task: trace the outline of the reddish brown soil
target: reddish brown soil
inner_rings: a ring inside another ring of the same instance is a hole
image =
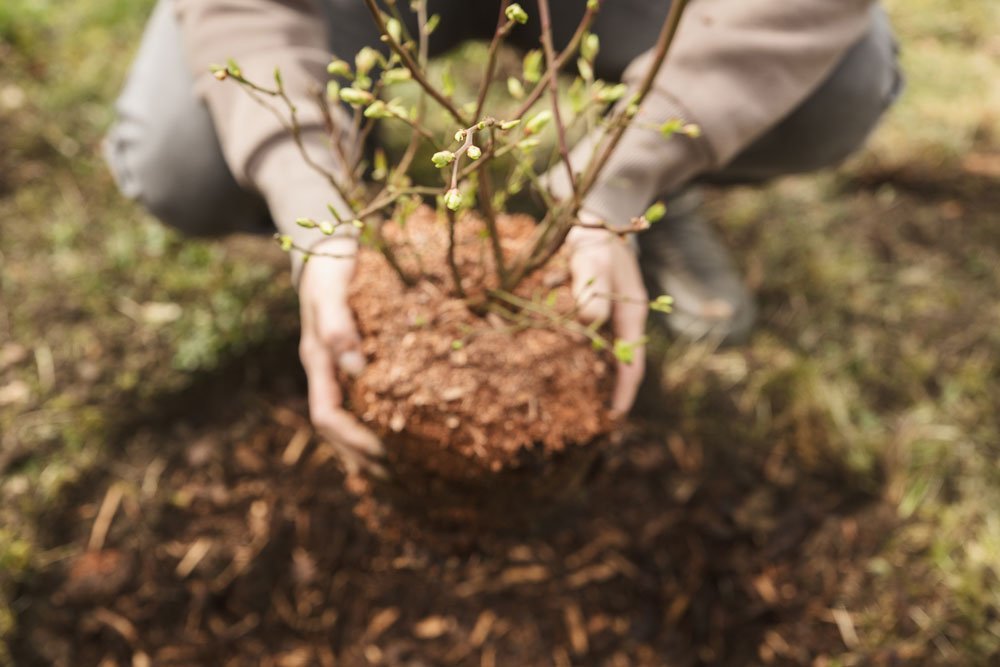
[[[350,386],[351,407],[386,441],[393,481],[386,493],[402,490],[439,510],[438,518],[457,519],[473,506],[515,498],[537,510],[537,503],[549,501],[583,471],[610,427],[607,409],[612,364],[583,337],[526,310],[516,320],[494,313],[477,316],[456,293],[447,262],[448,223],[427,207],[418,210],[402,229],[386,230],[404,266],[413,271],[419,266],[427,278],[407,289],[377,251],[363,251],[351,298],[369,366]],[[492,256],[480,220],[468,215],[458,222],[456,261],[469,299],[481,298],[492,277]],[[517,296],[538,302],[555,314],[566,314],[573,308],[565,257],[559,255],[550,265],[518,286]],[[511,257],[529,241],[535,226],[530,217],[505,215],[499,222],[506,256]],[[495,504],[480,510],[506,514]]]

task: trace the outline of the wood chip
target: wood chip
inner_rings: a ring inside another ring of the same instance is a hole
[[[539,565],[530,565],[509,568],[500,573],[498,580],[502,586],[510,586],[528,583],[536,583],[548,580],[550,576],[549,570],[545,566]]]
[[[449,632],[454,626],[454,619],[436,615],[424,618],[415,625],[413,629],[413,635],[420,639],[435,639]]]
[[[87,548],[91,551],[100,551],[103,547],[115,514],[121,502],[123,491],[120,485],[112,484],[108,489],[94,522]]]
[[[845,645],[850,649],[856,648],[860,643],[851,614],[842,606],[840,606],[829,610],[832,617],[837,626]]]
[[[209,552],[212,546],[212,540],[203,537],[198,539],[190,546],[185,554],[176,567],[175,572],[178,577],[183,579],[190,575],[197,566]]]
[[[130,644],[134,645],[138,640],[138,634],[133,624],[126,618],[106,608],[102,607],[94,610],[93,615],[94,620],[112,629],[120,635]]]
[[[400,616],[400,612],[399,608],[393,607],[380,610],[374,614],[365,632],[365,639],[372,641],[380,636],[397,622]]]
[[[311,431],[305,428],[301,428],[295,432],[285,449],[282,456],[282,463],[290,467],[295,465],[300,459],[311,438]]]
[[[497,615],[491,610],[486,610],[481,612],[469,636],[468,640],[471,645],[477,648],[481,647],[487,639],[497,619]]]
[[[571,645],[574,655],[579,656],[585,655],[589,649],[589,640],[584,621],[583,615],[580,608],[577,604],[573,603],[565,606],[563,610],[564,614],[564,619]]]

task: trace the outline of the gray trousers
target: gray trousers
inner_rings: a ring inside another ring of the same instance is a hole
[[[160,0],[149,22],[134,63],[116,105],[117,118],[105,140],[105,156],[123,194],[138,201],[162,221],[186,233],[201,236],[216,236],[234,232],[273,232],[273,224],[261,196],[238,185],[225,164],[208,110],[195,95],[193,78],[183,59],[179,29],[169,0]],[[759,181],[779,175],[812,171],[838,163],[861,145],[901,89],[895,44],[886,16],[878,9],[870,32],[851,49],[828,78],[802,104],[717,173],[703,174],[703,180],[722,182]],[[602,48],[595,67],[598,77],[616,80],[633,59],[653,45],[670,3],[657,0],[618,0],[606,3],[592,29],[601,37]],[[429,0],[430,12],[442,14],[441,26],[432,34],[431,52],[438,55],[467,39],[490,39],[497,23],[497,1],[457,2],[453,0]],[[382,48],[366,9],[359,0],[324,0],[332,52],[348,59],[364,45]],[[579,0],[552,0],[556,46],[565,44],[578,24],[584,3]],[[521,48],[537,48],[537,34],[527,29],[515,33],[513,44]]]

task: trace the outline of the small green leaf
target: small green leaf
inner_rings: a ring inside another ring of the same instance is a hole
[[[457,351],[462,349],[465,345],[463,341],[459,339],[456,339],[451,342],[451,349]]]
[[[434,165],[438,168],[443,168],[452,163],[455,159],[455,153],[446,150],[437,152],[431,158]]]
[[[328,221],[323,221],[318,224],[319,229],[324,235],[329,236],[333,235],[335,230],[335,226],[332,222]]]
[[[607,86],[601,89],[597,94],[598,101],[605,103],[612,103],[617,101],[623,97],[628,91],[626,84],[621,83],[611,86]]]
[[[552,119],[553,117],[552,111],[547,109],[543,109],[536,114],[525,123],[525,135],[531,135],[539,133]]]
[[[380,100],[375,100],[366,108],[363,114],[366,118],[380,119],[384,118],[388,118],[392,116],[387,107],[386,103]]]
[[[390,18],[386,23],[386,32],[391,37],[394,42],[399,43],[402,41],[402,27],[399,21],[394,18]]]
[[[442,81],[442,85],[441,92],[447,97],[451,97],[455,91],[455,80],[453,76],[450,61],[445,63],[441,73]]]
[[[515,119],[517,120],[503,121],[499,124],[499,129],[503,131],[508,131],[519,125],[521,121],[520,119]]]
[[[378,63],[381,59],[381,55],[378,51],[371,47],[366,46],[359,50],[355,57],[355,65],[356,71],[360,74],[366,74],[372,70]]]
[[[589,63],[593,63],[598,53],[600,47],[599,38],[596,34],[591,33],[587,33],[582,40],[580,50],[581,56]]]
[[[348,62],[335,57],[326,67],[328,74],[334,76],[351,77],[351,68]]]
[[[523,59],[523,76],[524,80],[530,83],[537,83],[541,78],[543,55],[542,51],[538,49],[534,49],[527,52]]]
[[[428,35],[434,32],[439,25],[441,20],[440,14],[432,14],[425,25],[425,30]]]
[[[383,82],[387,85],[391,85],[411,80],[412,75],[409,69],[405,68],[394,68],[385,71],[382,75]]]
[[[659,131],[665,138],[669,138],[674,134],[681,130],[684,124],[681,119],[672,119],[665,122],[660,126]]]
[[[477,160],[483,155],[481,150],[478,146],[470,145],[466,152],[467,156],[472,160]]]
[[[520,100],[524,98],[525,94],[524,88],[520,80],[512,76],[507,79],[507,86],[508,92],[513,99]]]
[[[456,211],[459,209],[462,203],[462,196],[460,191],[456,188],[452,188],[445,193],[443,200],[445,205],[449,210]]]
[[[512,3],[505,9],[505,15],[508,20],[521,24],[527,24],[529,17],[527,13],[519,3]]]
[[[352,87],[341,89],[339,94],[341,100],[355,107],[360,107],[368,104],[374,100],[374,96],[369,92]]]
[[[647,222],[654,223],[662,219],[666,212],[666,207],[664,203],[660,201],[653,204],[647,209],[643,215]]]
[[[666,295],[662,295],[650,302],[650,309],[662,313],[671,313],[674,300],[671,296]]]
[[[630,364],[634,361],[635,351],[635,343],[633,343],[619,339],[614,341],[613,350],[613,354],[621,363]]]

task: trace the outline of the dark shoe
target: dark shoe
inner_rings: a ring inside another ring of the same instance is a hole
[[[693,340],[706,340],[726,344],[737,344],[746,341],[755,317],[755,307],[751,296],[736,270],[727,250],[700,212],[701,197],[698,189],[688,188],[666,200],[666,215],[639,236],[640,262],[647,288],[652,299],[663,294],[673,297],[673,311],[666,316],[667,326],[677,335]]]

